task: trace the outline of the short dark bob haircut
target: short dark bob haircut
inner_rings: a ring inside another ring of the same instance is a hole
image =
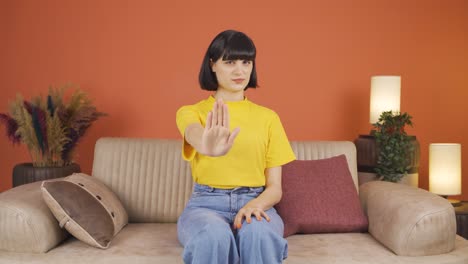
[[[255,64],[256,50],[254,43],[247,35],[241,32],[233,30],[227,30],[218,34],[213,40],[209,46],[202,63],[199,75],[199,81],[200,85],[203,90],[214,91],[218,90],[218,82],[216,76],[211,67],[211,62],[216,62],[222,56],[222,60],[247,60],[252,61],[253,67],[249,82],[244,90],[257,87],[257,77]]]

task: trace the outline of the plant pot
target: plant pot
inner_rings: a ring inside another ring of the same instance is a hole
[[[76,172],[81,172],[80,166],[75,163],[67,166],[57,167],[34,167],[32,163],[22,163],[16,165],[13,169],[13,174],[12,178],[13,182],[13,187],[33,182],[40,181],[57,178],[68,176]]]
[[[359,185],[373,180],[377,180],[377,175],[375,172],[375,168],[377,165],[377,160],[379,154],[375,137],[371,135],[359,135],[355,142],[357,153],[358,177]],[[410,165],[411,167],[407,175],[398,182],[405,184],[416,187],[418,187],[418,173],[420,157],[420,145],[415,136],[411,136],[411,142],[414,146],[414,150],[411,154]]]

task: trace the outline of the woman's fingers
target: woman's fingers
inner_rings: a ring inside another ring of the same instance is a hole
[[[249,208],[245,214],[246,222],[250,224],[251,222],[251,220],[252,210],[250,209]]]
[[[228,107],[223,101],[224,100],[220,99],[216,101],[215,100],[212,111],[212,123],[211,121],[212,126],[222,126],[227,128],[230,129],[230,116],[229,112]]]
[[[239,133],[240,132],[240,128],[238,127],[234,129],[231,133],[228,139],[228,145],[232,145],[235,139]]]
[[[214,126],[218,125],[217,124],[218,114],[218,104],[217,100],[214,104],[212,112],[212,121],[211,125]]]
[[[243,215],[241,211],[239,211],[236,216],[234,220],[234,221],[233,225],[235,229],[240,229],[241,227],[241,226]]]
[[[225,105],[222,99],[219,99],[217,106],[218,115],[217,116],[217,125],[219,126],[223,126],[223,122],[224,114],[223,115],[224,105]]]
[[[212,113],[213,111],[212,124],[214,126],[225,126],[226,123],[225,118],[226,115],[225,110],[227,109],[227,105],[225,105],[222,99],[220,99],[214,102]]]
[[[226,104],[223,104],[223,126],[229,129],[230,129],[230,117],[228,107]]]
[[[270,218],[264,211],[262,211],[260,212],[263,217],[264,217],[269,223],[271,219]]]
[[[212,115],[213,115],[212,111],[209,111],[207,115],[205,129],[210,129],[212,125]]]
[[[250,224],[251,220],[253,214],[257,220],[260,221],[262,220],[262,217],[266,219],[269,223],[270,222],[270,218],[263,210],[256,208],[242,208],[238,213],[235,218],[233,224],[234,228],[236,229],[240,229],[242,225],[242,219],[245,217],[247,223]]]
[[[261,212],[259,211],[254,211],[254,214],[257,220],[260,221],[261,221],[262,217]]]

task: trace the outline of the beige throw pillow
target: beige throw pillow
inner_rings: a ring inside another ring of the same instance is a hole
[[[82,173],[76,173],[59,181],[47,181],[43,182],[41,187],[44,200],[59,223],[60,227],[64,228],[76,238],[92,246],[104,249],[108,247],[112,239],[128,222],[128,216],[118,197],[106,186],[101,182],[95,178]]]

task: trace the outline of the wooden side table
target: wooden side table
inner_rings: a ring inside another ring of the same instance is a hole
[[[468,239],[468,201],[463,201],[461,206],[455,207],[456,218],[457,228],[457,234],[465,238],[466,239]]]

